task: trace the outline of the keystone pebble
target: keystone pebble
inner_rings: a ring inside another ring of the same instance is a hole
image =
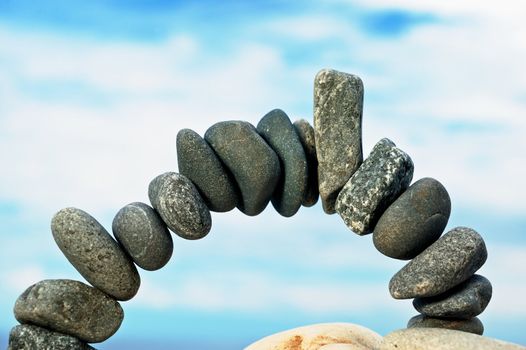
[[[94,350],[94,348],[74,337],[56,332],[48,330],[44,328],[33,325],[18,325],[13,327],[9,336],[9,342],[7,350],[45,350]]]
[[[475,334],[482,335],[484,331],[483,323],[476,317],[469,319],[457,319],[447,318],[449,319],[429,317],[424,315],[418,315],[411,318],[408,322],[407,327],[410,328],[439,328],[448,329],[471,333]]]
[[[307,178],[307,186],[302,203],[303,206],[310,207],[316,204],[319,198],[318,177],[318,163],[316,153],[316,147],[313,127],[305,119],[301,119],[294,122],[293,125],[302,145],[306,156],[308,173]]]

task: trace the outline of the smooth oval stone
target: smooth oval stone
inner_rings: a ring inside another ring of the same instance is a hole
[[[442,294],[433,297],[425,298],[417,298],[413,300],[413,304],[416,310],[427,316],[449,318],[470,319],[480,314],[484,311],[490,300],[492,295],[492,286],[489,280],[482,276],[478,275],[473,275],[470,279]]]
[[[440,237],[447,224],[451,209],[450,197],[442,184],[433,178],[423,178],[414,183],[389,206],[380,218],[374,229],[373,240],[375,247],[383,254],[390,257],[403,260],[412,259]]]
[[[9,342],[7,350],[37,350],[41,349],[58,350],[93,350],[94,348],[74,337],[56,332],[48,330],[44,328],[33,325],[18,325],[13,327],[9,336]]]
[[[318,164],[316,152],[315,136],[313,127],[305,119],[301,119],[294,122],[293,125],[305,152],[307,163],[307,187],[301,204],[306,207],[310,207],[316,204],[319,198],[318,177]]]
[[[396,273],[389,282],[389,290],[394,299],[403,299],[419,297],[429,297],[441,294],[467,280],[483,265],[487,258],[487,251],[484,241],[480,235],[472,229],[464,227],[457,227],[445,234]]]
[[[179,236],[186,239],[193,240],[202,238],[207,235],[211,228],[212,223],[210,212],[201,197],[197,189],[189,179],[183,175],[172,172],[167,172],[156,177],[150,182],[148,194],[151,204],[157,211],[170,230],[171,230]]]
[[[301,206],[307,186],[307,161],[303,147],[295,130],[288,116],[281,109],[274,109],[265,115],[260,121],[257,126],[257,131],[269,145],[277,154],[281,164],[281,176],[272,196],[271,202],[278,213],[285,217],[293,216],[297,212]]]
[[[362,149],[362,134],[363,86],[361,79],[357,76],[329,69],[324,69],[317,73],[314,83],[314,126],[318,164],[319,191],[324,211],[328,214],[335,214],[335,204],[338,194],[363,161]]]
[[[413,174],[413,162],[407,154],[395,146],[393,142],[385,138],[376,144],[368,157],[356,171],[345,185],[339,194],[336,201],[336,210],[350,229],[359,235],[370,234],[381,216],[388,207],[410,184]]]
[[[471,333],[475,334],[482,335],[484,331],[483,323],[477,318],[465,319],[453,319],[449,318],[447,319],[430,317],[423,315],[418,315],[411,318],[408,322],[407,327],[410,328],[439,328],[448,329]]]
[[[268,204],[280,179],[281,171],[279,160],[277,155],[258,133],[254,126],[247,122],[241,121],[223,121],[215,124],[206,131],[205,138],[217,155],[233,175],[241,193],[241,200],[238,204],[238,208],[247,215],[254,216],[262,212]]]
[[[100,342],[106,340],[116,332],[123,321],[124,313],[119,303],[102,292],[79,281],[67,280],[43,280],[31,286],[17,299],[14,309],[14,313],[17,320],[22,323],[28,323],[47,328],[51,330],[70,335],[86,342]]]
[[[235,181],[231,177],[231,175],[221,162],[207,142],[198,134],[192,130],[188,129],[182,129],[177,135],[177,156],[179,173],[189,178],[196,187],[205,203],[210,210],[217,212],[226,212],[235,208],[238,202],[238,195]]]
[[[54,239],[60,249],[69,261],[90,284],[118,300],[130,300],[137,292],[140,285],[140,277],[136,268],[132,261],[100,223],[87,213],[77,208],[65,208],[55,214],[51,223],[51,228]]]
[[[112,227],[113,233],[117,240],[137,265],[146,270],[156,270],[164,267],[171,257],[173,252],[173,241],[165,223],[154,209],[144,203],[138,202],[134,202],[123,207],[116,215],[113,221]]]

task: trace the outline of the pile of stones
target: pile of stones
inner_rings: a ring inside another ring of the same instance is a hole
[[[358,77],[333,70],[322,70],[316,75],[314,90],[314,128],[305,119],[292,123],[283,111],[276,109],[265,115],[255,127],[245,121],[224,121],[211,126],[202,137],[190,129],[181,130],[176,137],[179,173],[169,172],[157,176],[149,185],[148,194],[151,205],[138,202],[128,204],[118,211],[112,223],[113,238],[100,223],[86,212],[75,208],[62,209],[52,218],[51,229],[55,242],[66,257],[90,285],[66,279],[44,280],[29,287],[17,300],[14,309],[15,318],[22,324],[12,328],[8,349],[90,349],[89,343],[102,342],[114,334],[122,323],[124,315],[120,302],[135,297],[140,285],[140,277],[136,266],[149,271],[163,268],[172,257],[173,243],[170,231],[183,238],[193,240],[205,237],[211,229],[211,212],[226,212],[236,208],[247,215],[253,216],[262,212],[270,201],[278,213],[286,217],[293,216],[301,206],[313,206],[320,196],[324,211],[329,214],[338,213],[349,228],[359,235],[373,234],[374,245],[384,255],[397,259],[412,260],[391,279],[388,290],[395,299],[414,298],[414,307],[422,314],[411,319],[407,327],[441,327],[482,334],[482,323],[476,318],[486,307],[491,297],[491,283],[483,277],[474,274],[485,262],[487,254],[483,238],[471,228],[457,227],[441,236],[450,215],[450,198],[444,187],[436,179],[424,178],[412,184],[413,162],[409,156],[388,139],[381,139],[364,161],[362,154],[361,128],[364,86]]]

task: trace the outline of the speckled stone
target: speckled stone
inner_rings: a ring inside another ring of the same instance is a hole
[[[247,215],[254,216],[262,212],[268,204],[280,178],[281,170],[278,156],[259,134],[254,126],[244,121],[223,121],[215,124],[206,131],[205,138],[217,155],[233,175],[240,190],[242,199],[238,204],[238,208]]]
[[[484,327],[481,321],[477,317],[469,319],[455,319],[449,318],[447,319],[430,317],[423,315],[418,315],[411,318],[408,322],[407,327],[410,328],[439,328],[448,329],[471,333],[475,334],[482,335],[484,331]]]
[[[70,280],[43,280],[29,287],[16,301],[14,311],[16,319],[21,323],[28,323],[73,336],[85,342],[100,342],[106,340],[116,332],[123,321],[124,313],[119,303],[102,292],[81,282]]]
[[[165,266],[172,256],[173,250],[173,241],[165,223],[154,209],[144,203],[138,202],[134,202],[123,207],[116,215],[113,221],[112,227],[113,233],[117,240],[137,265],[146,270],[157,270]]]
[[[393,276],[389,284],[390,294],[396,299],[403,299],[419,297],[431,297],[441,294],[467,280],[483,265],[487,257],[487,250],[483,239],[476,231],[465,227],[457,227],[448,232],[411,261]]]
[[[316,204],[319,198],[318,177],[318,165],[314,132],[313,128],[306,119],[301,119],[294,122],[293,125],[305,152],[307,163],[307,186],[302,203],[303,206],[310,207]]]
[[[179,173],[189,178],[196,187],[205,203],[210,210],[217,212],[226,212],[235,208],[238,202],[238,191],[235,182],[228,171],[223,165],[212,149],[204,139],[195,132],[189,129],[182,129],[177,135],[177,156]]]
[[[329,69],[324,69],[317,73],[314,83],[314,126],[318,164],[319,191],[324,211],[329,214],[335,213],[335,202],[339,192],[363,161],[362,148],[362,135],[363,83],[357,76]]]
[[[7,350],[93,350],[94,348],[74,337],[56,332],[51,331],[44,328],[33,325],[18,325],[13,327],[9,336],[9,342]]]
[[[470,319],[480,314],[484,311],[490,300],[492,295],[492,286],[489,280],[482,276],[478,275],[473,275],[470,279],[442,294],[433,297],[425,298],[417,298],[413,300],[413,304],[416,310],[427,316],[447,318]]]
[[[69,261],[90,284],[118,300],[130,300],[137,292],[140,285],[140,277],[136,268],[132,261],[100,223],[87,213],[77,208],[65,208],[55,214],[51,223],[51,228],[54,239],[60,249]]]
[[[201,197],[198,191],[191,181],[186,176],[173,172],[167,172],[158,176],[151,181],[149,185],[148,195],[151,203],[168,227],[172,231],[179,236],[186,239],[193,240],[202,238],[207,235],[211,228],[212,222],[210,212]]]
[[[278,213],[286,218],[292,216],[297,212],[301,206],[307,186],[307,162],[305,153],[296,131],[286,113],[279,109],[274,109],[265,115],[260,121],[257,126],[257,131],[267,143],[277,153],[281,166],[281,176],[272,196],[271,202]]]
[[[373,242],[378,251],[387,256],[403,260],[412,259],[439,238],[447,224],[451,209],[450,197],[442,184],[433,178],[423,178],[414,183],[391,204],[380,218],[374,229]]]
[[[336,210],[349,228],[354,232],[360,235],[371,233],[380,217],[388,207],[410,184],[413,174],[413,164],[411,158],[404,152],[395,146],[393,142],[385,138],[376,144],[368,157],[345,185],[337,197]]]

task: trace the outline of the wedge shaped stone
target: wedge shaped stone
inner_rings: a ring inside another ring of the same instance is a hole
[[[294,122],[293,125],[305,152],[307,163],[307,186],[302,203],[303,206],[310,207],[316,204],[319,198],[318,177],[318,163],[316,153],[316,147],[313,127],[305,119],[301,119]]]
[[[407,327],[410,328],[439,328],[448,329],[471,333],[475,334],[482,335],[484,331],[484,327],[481,321],[477,317],[469,319],[437,318],[427,316],[423,315],[418,315],[411,318],[408,322]]]

